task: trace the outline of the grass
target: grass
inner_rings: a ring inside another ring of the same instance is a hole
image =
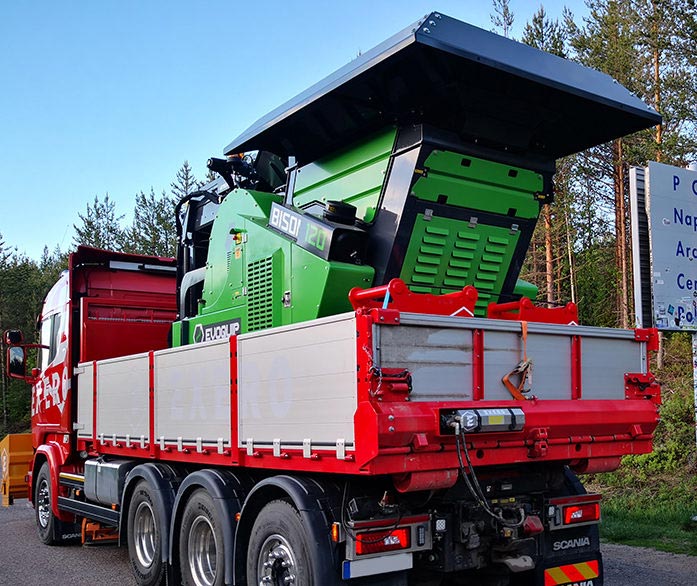
[[[654,509],[644,510],[628,510],[619,502],[606,503],[603,509],[603,521],[601,525],[601,537],[607,541],[627,545],[648,547],[668,552],[685,554],[697,556],[697,523],[691,521],[691,517],[695,514],[694,501],[690,511],[680,506],[663,505]]]
[[[684,332],[665,336],[665,351],[663,367],[653,369],[662,387],[663,403],[660,412],[661,419],[655,434],[654,453],[625,457],[618,471],[584,478],[584,483],[589,491],[603,494],[602,509],[603,519],[600,528],[601,538],[607,541],[697,556],[697,523],[691,520],[697,513],[697,451],[695,447],[695,428],[693,394],[691,337]]]
[[[586,479],[586,489],[603,494],[602,510],[603,518],[600,528],[601,538],[610,542],[628,545],[648,547],[668,552],[697,556],[697,523],[691,520],[697,513],[697,467],[684,460],[677,460],[665,450],[659,450],[650,455],[626,457],[621,468],[612,474],[602,474]]]

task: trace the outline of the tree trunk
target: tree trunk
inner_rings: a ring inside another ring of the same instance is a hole
[[[551,212],[551,208],[549,204],[544,204],[543,208],[545,247],[545,265],[546,287],[546,300],[550,305],[554,300],[554,270],[553,265],[552,242]]]
[[[0,342],[0,348],[4,349],[0,358],[0,374],[2,389],[2,433],[0,434],[0,438],[4,436],[7,432],[7,404],[8,382],[5,371],[5,346]]]
[[[575,267],[574,269],[572,241],[568,215],[566,209],[564,213],[565,221],[566,245],[569,267],[571,297],[572,303],[576,303]]]
[[[652,26],[653,40],[654,45],[653,50],[654,98],[656,111],[660,112],[661,108],[661,88],[660,65],[660,59],[661,53],[659,39],[659,8],[658,6],[659,0],[652,0],[653,16],[653,22]],[[656,161],[661,163],[662,157],[662,122],[656,126]]]
[[[623,157],[623,141],[619,139],[614,142],[613,148],[614,152],[614,163],[615,219],[616,224],[615,235],[616,242],[615,247],[616,265],[619,275],[619,291],[617,307],[617,314],[620,327],[627,328],[629,323],[629,317],[628,313],[629,303],[628,272],[627,245],[627,229],[625,195],[625,173]]]

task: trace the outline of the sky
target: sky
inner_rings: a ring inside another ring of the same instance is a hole
[[[44,248],[71,249],[75,225],[88,204],[107,193],[129,222],[137,192],[168,190],[183,162],[188,159],[197,178],[205,177],[205,161],[212,156],[222,156],[223,148],[260,117],[431,11],[437,10],[449,16],[492,30],[490,0],[353,0],[345,2],[311,0],[243,2],[203,0],[185,2],[179,0],[21,1],[3,0],[0,21],[0,230],[4,242],[38,261]],[[519,39],[524,26],[541,3],[531,0],[510,0],[515,19],[512,36]],[[582,0],[544,0],[548,16],[559,19],[565,4],[579,17],[586,13]]]

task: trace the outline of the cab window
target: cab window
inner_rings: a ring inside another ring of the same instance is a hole
[[[40,337],[42,347],[40,355],[40,369],[43,370],[53,361],[57,353],[60,340],[61,320],[61,314],[57,313],[47,317],[42,321]]]

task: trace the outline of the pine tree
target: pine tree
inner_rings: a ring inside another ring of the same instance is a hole
[[[160,196],[156,196],[155,192],[152,187],[148,195],[142,191],[136,195],[133,224],[125,231],[124,242],[124,248],[129,252],[159,256],[174,256],[176,252],[176,228],[174,218],[174,200],[163,191]]]
[[[528,23],[526,23],[521,40],[524,43],[550,53],[563,57],[567,57],[566,38],[566,32],[563,25],[557,19],[553,20],[549,19],[542,4]]]
[[[697,153],[695,137],[695,121],[697,117],[697,79],[695,74],[694,37],[690,38],[690,23],[694,21],[694,0],[631,0],[625,3],[614,0],[588,0],[589,14],[582,26],[568,26],[578,61],[609,74],[644,101],[653,105],[664,117],[663,125],[651,130],[639,132],[589,150],[580,157],[579,173],[591,179],[597,194],[596,205],[610,209],[606,221],[613,224],[617,289],[615,308],[618,324],[625,327],[630,326],[630,258],[628,208],[628,166],[644,165],[646,161],[656,158],[668,163],[683,165]]]
[[[543,204],[541,211],[541,220],[536,227],[531,244],[531,253],[526,261],[523,277],[537,285],[549,304],[574,297],[573,286],[562,291],[562,284],[573,279],[569,279],[573,258],[569,251],[570,227],[567,221],[569,213],[565,213],[568,187],[568,172],[574,158],[570,157],[559,163],[556,178],[556,194],[557,204],[553,207],[549,204]],[[567,52],[565,27],[557,20],[552,20],[547,17],[544,7],[540,6],[531,19],[524,27],[522,42],[539,49],[565,58]],[[561,206],[562,214],[556,213]],[[562,168],[564,173],[559,173]]]
[[[187,195],[198,189],[199,185],[194,175],[188,160],[185,160],[181,168],[177,172],[175,180],[171,184],[171,193],[175,202],[177,202]]]
[[[514,14],[510,8],[509,0],[492,0],[493,13],[489,16],[494,27],[493,31],[498,32],[507,38],[511,35],[512,26],[514,22]]]
[[[118,251],[122,249],[124,235],[120,223],[124,216],[116,214],[116,206],[107,193],[102,201],[96,195],[92,206],[88,202],[85,214],[77,213],[82,223],[79,227],[74,223],[75,235],[73,239],[74,246],[83,245]]]
[[[641,61],[637,52],[636,15],[631,4],[614,0],[588,0],[589,15],[586,19],[583,27],[574,28],[571,43],[575,50],[577,58],[584,64],[607,73],[635,94],[642,96],[641,71]],[[617,293],[614,304],[618,326],[629,327],[630,297],[629,275],[630,260],[628,206],[628,145],[641,139],[634,137],[618,138],[610,144],[591,149],[582,155],[585,163],[579,168],[591,173],[595,181],[604,190],[598,197],[611,199],[614,222],[615,264],[617,279]]]
[[[11,255],[9,248],[6,244],[2,235],[0,232],[0,269],[4,267],[9,259]]]
[[[0,269],[0,332],[9,329],[22,329],[27,343],[36,342],[35,318],[37,310],[49,286],[43,277],[42,272],[36,262],[25,255],[14,252]],[[26,431],[29,425],[31,394],[27,392],[26,384],[21,381],[8,381],[3,387],[3,416],[0,434]]]
[[[663,123],[655,127],[655,146],[646,141],[645,150],[648,156],[662,162],[683,166],[695,157],[697,150],[697,139],[694,134],[697,121],[697,52],[694,47],[697,42],[696,0],[634,0],[637,13],[637,37],[642,59],[645,97],[663,117]]]

